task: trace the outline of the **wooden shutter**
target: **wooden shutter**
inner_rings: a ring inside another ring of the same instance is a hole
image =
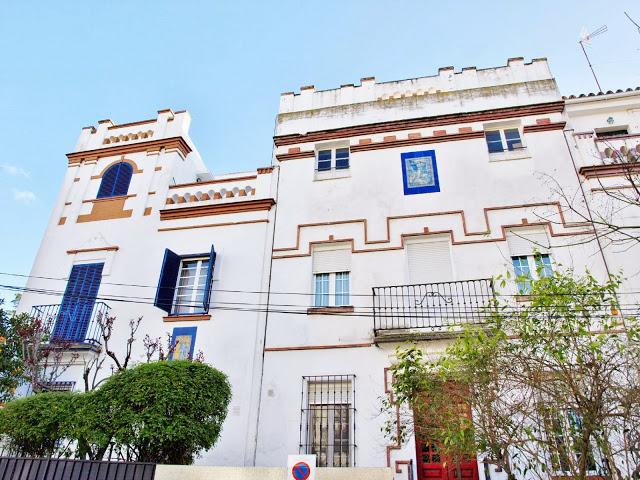
[[[444,240],[440,241],[420,242],[413,242],[407,243],[406,248],[408,262],[409,280],[410,284],[431,283],[453,281],[453,275],[449,241]]]
[[[216,257],[216,253],[213,245],[212,244],[210,252],[208,270],[206,279],[204,296],[203,303],[204,311],[206,314],[209,310],[210,300],[211,296],[212,284],[215,262]]]
[[[133,171],[131,165],[127,163],[123,162],[123,163],[118,164],[118,169],[113,190],[112,195],[116,196],[127,195]]]
[[[133,171],[131,165],[125,162],[121,162],[110,167],[105,173],[102,178],[101,184],[96,198],[106,198],[116,196],[127,195]]]
[[[532,255],[536,251],[543,253],[548,253],[549,249],[549,240],[545,230],[519,230],[512,230],[507,233],[507,241],[511,256],[525,256]]]
[[[53,339],[77,342],[83,342],[90,322],[100,284],[104,263],[96,263],[94,264],[86,264],[74,265],[70,274],[52,335]]]
[[[112,194],[116,179],[119,168],[118,164],[109,168],[103,175],[97,196],[97,198],[106,198],[112,196]]]
[[[159,308],[171,315],[172,305],[181,261],[181,257],[169,249],[165,249],[163,263],[159,279],[154,305]]]
[[[346,248],[340,248],[342,249],[324,250],[313,250],[313,273],[324,273],[347,272],[351,269],[350,263],[351,261],[351,250]]]

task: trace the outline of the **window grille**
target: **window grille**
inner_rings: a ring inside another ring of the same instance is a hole
[[[72,391],[75,385],[76,381],[45,381],[39,383],[34,390],[38,392],[63,392]]]
[[[316,454],[318,467],[345,467],[356,466],[355,455],[355,375],[327,375],[323,376],[303,376],[302,381],[301,420],[300,425],[300,454]]]

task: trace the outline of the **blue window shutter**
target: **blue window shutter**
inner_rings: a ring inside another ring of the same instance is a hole
[[[119,169],[118,164],[116,164],[108,169],[103,176],[102,179],[97,196],[97,198],[105,198],[113,196],[112,193],[115,184],[117,173]]]
[[[74,265],[70,274],[52,334],[52,339],[64,341],[83,342],[90,323],[95,302],[100,285],[104,263],[95,264],[86,264]]]
[[[116,177],[113,192],[113,196],[119,196],[126,195],[128,192],[130,182],[132,176],[133,170],[130,164],[124,162],[119,164],[119,168]]]
[[[203,304],[205,313],[208,313],[209,309],[211,294],[214,269],[216,256],[214,245],[212,245],[210,252],[209,263],[206,282],[205,286],[204,299]]]
[[[171,315],[171,312],[178,275],[181,261],[181,257],[169,249],[165,249],[164,259],[159,279],[154,305]]]
[[[121,162],[110,167],[103,176],[102,181],[96,198],[105,198],[126,195],[128,191],[133,171],[131,165],[125,162]]]

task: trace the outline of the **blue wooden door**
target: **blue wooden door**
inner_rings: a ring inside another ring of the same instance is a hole
[[[83,342],[90,322],[102,275],[104,263],[96,263],[92,264],[82,264],[73,266],[52,334],[52,340]]]

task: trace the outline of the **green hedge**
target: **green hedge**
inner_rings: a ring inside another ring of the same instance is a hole
[[[102,459],[105,454],[113,449],[128,453],[132,460],[160,463],[189,464],[201,452],[214,446],[219,437],[231,397],[231,389],[225,374],[203,363],[185,360],[181,361],[162,361],[145,364],[113,375],[96,391],[78,394],[43,393],[8,403],[6,408],[0,412],[0,434],[4,435],[12,449],[17,453],[30,456],[67,455],[64,445],[73,444],[72,454],[79,458]]]

